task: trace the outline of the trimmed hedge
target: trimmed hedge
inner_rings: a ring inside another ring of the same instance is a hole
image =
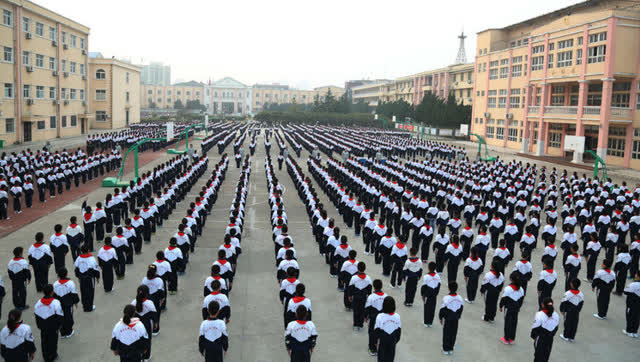
[[[375,120],[373,114],[363,113],[338,113],[316,112],[293,112],[271,111],[262,111],[254,117],[257,121],[272,122],[294,123],[307,124],[314,124],[318,123],[322,125],[345,126],[355,126],[382,127],[382,120]]]

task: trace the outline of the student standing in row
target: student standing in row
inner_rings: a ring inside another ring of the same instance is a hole
[[[640,323],[640,272],[637,271],[635,275],[635,281],[630,284],[624,291],[624,293],[627,297],[626,302],[626,327],[622,332],[629,337],[638,338],[638,330]]]
[[[22,313],[19,309],[15,309],[9,312],[7,324],[0,332],[0,337],[1,355],[6,361],[17,362],[29,362],[33,360],[36,348],[30,326],[22,322]]]
[[[12,297],[15,308],[19,310],[28,309],[29,307],[26,303],[26,285],[31,279],[31,273],[29,269],[29,265],[22,256],[24,248],[20,247],[16,247],[13,251],[14,257],[8,264],[8,273],[9,277],[12,282]]]
[[[37,326],[41,332],[41,345],[44,362],[52,362],[58,358],[57,350],[58,340],[58,331],[61,326],[63,318],[63,311],[60,301],[54,298],[54,290],[52,284],[46,284],[43,288],[44,297],[39,300],[34,306],[34,310]]]
[[[285,331],[285,344],[288,352],[291,358],[291,362],[307,362],[311,360],[311,356],[315,347],[318,334],[315,325],[312,321],[307,321],[307,308],[300,305],[296,311],[296,320],[289,323]]]
[[[368,346],[369,354],[373,356],[377,355],[377,336],[374,328],[378,314],[382,312],[383,306],[383,302],[388,295],[382,291],[383,285],[381,279],[375,279],[372,284],[374,289],[373,293],[368,296],[365,306],[366,315],[365,320],[368,320],[368,326],[369,324],[368,333],[369,339]]]
[[[374,329],[378,343],[377,352],[378,362],[393,362],[395,358],[395,351],[397,343],[400,341],[401,335],[401,320],[399,315],[395,312],[396,308],[395,301],[392,296],[386,296],[382,305],[382,312],[377,315]]]
[[[548,361],[551,353],[553,342],[553,338],[558,330],[559,320],[559,316],[554,310],[553,300],[550,298],[545,298],[541,304],[541,310],[536,313],[531,330],[531,337],[534,341],[534,362],[544,362]]]
[[[124,309],[123,313],[123,317],[115,326],[112,332],[112,338],[110,348],[116,356],[119,356],[121,362],[140,361],[147,348],[149,336],[142,322],[137,318],[135,318],[135,308],[132,304],[127,304]]]
[[[222,362],[224,355],[228,349],[228,336],[225,322],[217,317],[220,310],[219,304],[215,301],[211,301],[207,308],[209,316],[206,320],[202,322],[200,326],[199,343],[199,351],[205,358],[205,362]]]
[[[43,287],[48,284],[48,274],[50,265],[53,263],[53,256],[49,246],[43,243],[44,235],[41,231],[35,234],[35,243],[30,248],[28,254],[29,263],[33,268],[37,293],[41,292]]]
[[[423,318],[424,326],[428,328],[432,326],[435,314],[435,310],[437,299],[441,284],[441,279],[438,273],[436,273],[436,263],[432,261],[428,265],[429,272],[423,277],[421,290],[421,294],[424,305],[424,314]]]
[[[99,282],[100,276],[99,268],[96,260],[89,252],[88,245],[83,245],[81,249],[81,253],[76,259],[74,264],[75,268],[75,273],[80,282],[80,289],[83,308],[84,312],[92,312],[97,307],[93,304],[95,292],[95,283]]]
[[[564,333],[560,335],[560,338],[568,342],[574,342],[579,320],[579,315],[584,303],[584,295],[579,289],[581,283],[579,279],[573,279],[571,282],[571,288],[565,293],[560,306],[560,311],[564,317]]]
[[[517,273],[513,272],[510,276],[511,283],[504,289],[502,297],[500,301],[500,309],[501,313],[505,309],[504,335],[499,339],[502,343],[511,345],[514,344],[517,329],[518,315],[524,299],[524,290],[521,288]]]
[[[449,284],[449,295],[444,296],[439,313],[439,318],[440,322],[443,326],[443,337],[442,350],[444,355],[452,355],[456,339],[458,327],[458,322],[464,309],[464,302],[461,296],[456,293],[458,287],[457,282],[451,281]]]
[[[73,314],[73,307],[78,304],[80,300],[78,294],[75,283],[72,280],[68,279],[68,271],[66,268],[62,268],[57,271],[59,279],[53,284],[54,296],[60,301],[62,308],[64,314],[60,330],[61,338],[69,338],[73,336],[74,332],[73,327],[74,323]]]

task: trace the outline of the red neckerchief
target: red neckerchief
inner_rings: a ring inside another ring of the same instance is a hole
[[[55,298],[51,297],[44,297],[40,300],[42,304],[47,305],[47,306],[51,304]]]
[[[298,303],[299,303],[306,299],[305,298],[304,296],[297,296],[292,298],[293,302],[297,304]]]

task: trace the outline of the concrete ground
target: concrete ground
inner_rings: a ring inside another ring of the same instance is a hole
[[[230,338],[226,361],[282,361],[287,359],[283,340],[282,308],[279,302],[271,240],[264,161],[263,139],[260,135],[253,164],[242,245],[243,249],[230,298],[232,309],[231,322],[228,326]],[[404,289],[389,289],[387,279],[383,278],[386,292],[395,297],[403,325],[402,339],[397,348],[397,361],[451,360],[488,360],[501,361],[530,360],[534,357],[532,343],[529,337],[530,325],[537,310],[534,280],[530,284],[530,292],[520,313],[516,345],[504,346],[498,340],[502,333],[503,317],[499,314],[493,326],[481,321],[484,305],[479,297],[474,305],[465,304],[454,356],[441,356],[442,329],[438,324],[427,330],[422,323],[423,308],[418,301],[412,308],[402,306]],[[328,269],[318,251],[312,236],[307,216],[291,180],[284,169],[275,172],[285,189],[284,201],[289,219],[289,229],[294,241],[302,271],[300,278],[307,287],[307,296],[312,300],[313,318],[319,332],[318,345],[312,357],[313,361],[374,361],[367,353],[367,331],[356,332],[352,331],[352,314],[344,311],[336,279],[329,278]],[[192,255],[186,274],[180,278],[178,295],[168,297],[168,311],[161,316],[161,334],[153,339],[152,361],[193,361],[202,360],[197,351],[198,329],[201,321],[202,287],[223,236],[229,208],[239,173],[232,161],[217,201],[197,245],[196,254]],[[166,223],[143,248],[143,254],[135,257],[135,263],[127,267],[126,279],[116,282],[114,292],[106,295],[98,284],[96,294],[96,311],[90,313],[76,312],[75,337],[59,341],[60,361],[74,361],[117,360],[109,350],[112,328],[121,315],[122,308],[134,298],[135,292],[157,250],[164,249],[185,211],[188,201],[205,181],[220,156],[213,148],[209,153],[210,168],[193,189],[188,199],[180,204]],[[556,337],[551,360],[556,361],[581,359],[589,361],[608,359],[618,361],[636,361],[640,340],[627,338],[620,332],[624,325],[624,299],[613,296],[608,321],[595,320],[591,315],[595,310],[595,295],[586,285],[583,289],[586,298],[576,342],[571,345]],[[28,248],[35,233],[42,230],[49,237],[55,223],[66,223],[71,215],[80,215],[81,200],[77,200],[46,217],[42,218],[3,238],[0,242],[0,263],[9,262],[12,248],[18,245]],[[381,266],[373,264],[373,257],[363,255],[364,246],[344,224],[321,191],[321,199],[363,261],[369,266],[368,273],[374,278],[381,278]],[[42,362],[39,333],[36,327],[32,308],[23,313],[24,322],[32,326],[38,349],[35,360]],[[10,295],[10,285],[5,272],[0,272],[9,294],[4,300],[2,323],[6,322],[6,313],[13,307]],[[103,199],[107,189],[100,189],[88,194],[90,204]],[[28,287],[28,304],[33,305],[39,297],[32,282]],[[561,298],[564,279],[561,275],[554,294],[557,307]],[[540,250],[533,254],[534,276],[540,271]],[[305,151],[298,161],[308,175],[304,164],[309,154]],[[165,156],[145,166],[145,170],[169,157]],[[462,286],[460,295],[466,296]],[[67,266],[72,264],[69,256]]]

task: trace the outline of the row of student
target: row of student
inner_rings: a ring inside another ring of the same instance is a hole
[[[229,299],[229,293],[232,289],[238,258],[242,251],[241,242],[246,201],[251,168],[249,156],[244,159],[243,168],[236,186],[229,214],[229,223],[226,228],[223,244],[218,248],[217,257],[211,267],[211,275],[206,278],[204,285],[204,298],[202,308],[202,315],[203,321],[200,326],[198,348],[206,361],[215,362],[222,362],[228,348],[228,335],[226,326],[231,320],[231,307]]]
[[[483,294],[487,294],[486,298],[488,301],[484,319],[492,322],[495,315],[496,306],[501,287],[503,282],[496,275],[493,269],[485,276],[481,290]],[[468,302],[473,302],[477,285],[477,281],[479,274],[479,268],[484,262],[478,257],[477,249],[474,247],[469,258],[465,261],[465,278],[468,283]],[[502,338],[503,343],[511,343],[517,322],[517,310],[519,310],[519,301],[524,295],[509,293],[511,300],[502,298],[501,307],[509,304],[507,316],[509,317],[505,326],[505,334]],[[457,262],[449,263],[450,268],[449,279],[455,281],[455,276],[451,278],[454,274],[451,270],[457,271],[459,260],[458,258],[460,251],[455,251],[460,248],[457,244],[457,235],[454,235],[452,244],[448,245],[443,263],[453,260]],[[545,280],[550,278],[545,274],[555,274],[546,263],[545,268],[541,275],[541,279],[539,283],[540,301],[547,296],[551,296],[550,291],[554,288]],[[605,261],[604,269],[598,273],[598,277],[594,280],[593,287],[599,289],[604,287],[605,291],[612,280],[606,276],[613,274],[608,269],[611,263]],[[410,252],[414,258],[413,262],[410,258],[405,263],[405,267],[403,271],[409,280],[415,278],[416,272],[421,272],[420,262],[415,258],[417,251],[414,249]],[[518,262],[512,279],[518,283],[521,275],[521,270],[525,270],[523,278],[530,278],[531,272],[530,264],[526,258]],[[576,248],[574,245],[573,252],[568,260],[566,268],[568,281],[572,280],[579,285],[579,280],[574,279],[577,273],[575,269],[575,261],[578,256],[575,252]],[[637,316],[637,307],[628,309],[627,318],[631,323],[626,327],[633,332],[625,330],[625,334],[633,336],[634,334],[633,329],[636,324]],[[426,308],[428,304],[425,304],[425,325],[430,326],[432,322],[435,305],[435,299],[431,298],[431,308]],[[432,280],[434,275],[436,275],[437,263],[434,263],[430,266],[432,270],[425,278],[425,284]],[[405,292],[407,300],[405,304],[410,305],[412,296],[415,292],[413,286],[408,286]],[[597,293],[602,296],[599,300],[599,305],[609,301],[605,293]],[[628,298],[628,302],[632,305],[637,297],[635,293],[631,292],[631,298]],[[429,295],[434,293],[428,293],[430,288],[423,287],[423,294]],[[330,220],[328,225],[325,229],[333,229],[333,224]],[[496,265],[501,265],[499,257],[496,257]],[[502,250],[506,249],[502,240],[501,244]],[[503,302],[513,300],[517,303],[505,303]],[[391,234],[384,236],[390,238],[394,238]],[[393,256],[398,259],[397,251]],[[569,319],[567,323],[571,324],[574,322]],[[547,263],[553,263],[548,257]],[[326,218],[326,213],[320,216]],[[393,265],[403,265],[397,262]],[[602,282],[602,277],[608,282]],[[567,337],[568,341],[574,337]],[[395,245],[393,250],[398,250]],[[605,308],[599,306],[599,310]],[[385,226],[383,222],[381,227]],[[552,284],[555,285],[555,279]],[[518,296],[513,298],[514,294]],[[571,334],[575,335],[575,331]]]
[[[98,253],[98,259],[92,256],[86,243],[81,246],[81,253],[74,261],[75,273],[79,280],[81,298],[78,298],[74,283],[67,278],[67,272],[64,266],[56,268],[60,279],[54,286],[56,298],[62,303],[62,322],[59,329],[62,338],[70,338],[73,334],[73,305],[78,303],[81,299],[84,311],[89,312],[95,310],[93,302],[95,287],[101,276],[100,269],[101,268],[106,293],[112,291],[114,269],[118,270],[119,260],[123,260],[127,257],[112,247],[111,237],[106,237],[104,245]],[[29,308],[23,303],[26,296],[25,282],[30,281],[31,275],[25,260],[21,258],[22,248],[18,247],[13,251],[16,256],[9,264],[9,275],[13,282],[14,304],[23,304],[19,310]],[[42,233],[37,233],[36,238],[37,243],[30,248],[30,262],[33,266],[38,291],[43,290],[47,296],[47,284],[40,287],[40,283],[46,283],[48,268],[52,261],[50,249],[47,245],[41,243],[43,237]],[[158,252],[158,260],[150,267],[146,278],[142,281],[146,288],[155,288],[147,294],[159,301],[159,296],[165,289],[162,285],[158,287],[156,271],[160,269],[166,270],[171,268],[161,268],[170,264],[163,257],[175,247],[171,246],[163,252]],[[57,335],[58,329],[53,324],[46,334],[43,330],[42,339],[42,349],[45,360],[53,360],[57,354]],[[187,172],[198,173],[203,166],[206,170],[206,162],[204,158]],[[159,319],[156,320],[154,333],[158,333]],[[34,308],[37,316],[40,302]],[[57,239],[64,236],[60,234],[56,234]],[[205,207],[208,200],[202,199]],[[175,245],[175,238],[172,238],[172,245]],[[157,303],[159,311],[161,305]],[[115,238],[121,237],[119,233]]]
[[[338,290],[344,293],[343,301],[346,311],[353,311],[353,322],[354,330],[359,331],[364,325],[365,320],[369,322],[368,335],[368,350],[371,355],[377,355],[378,361],[393,361],[395,357],[395,347],[401,336],[401,322],[400,317],[395,311],[395,302],[393,298],[382,292],[382,281],[377,279],[373,282],[366,272],[366,263],[356,260],[357,254],[348,244],[346,236],[340,236],[338,231],[334,229],[335,233],[325,238],[335,240],[326,243],[333,246],[339,236],[340,243],[336,248],[324,249],[324,255],[331,254],[325,260],[329,262],[331,276],[338,279]],[[308,216],[313,225],[317,203],[314,189],[310,179],[305,178],[302,171],[290,156],[287,160],[287,170],[308,212]],[[310,336],[313,340],[315,345],[315,336]],[[300,292],[304,292],[304,288],[302,287]]]
[[[62,194],[65,190],[69,191],[74,184],[76,188],[83,184],[120,166],[121,158],[120,154],[114,151],[108,154],[94,154],[86,155],[81,149],[74,153],[70,154],[65,151],[61,154],[33,155],[28,151],[23,151],[20,156],[13,154],[14,158],[7,161],[0,175],[0,220],[9,219],[9,202],[11,202],[14,213],[18,214],[22,213],[23,199],[25,208],[32,208],[35,193],[37,192],[40,203],[45,203],[48,198],[55,198],[56,194]]]

